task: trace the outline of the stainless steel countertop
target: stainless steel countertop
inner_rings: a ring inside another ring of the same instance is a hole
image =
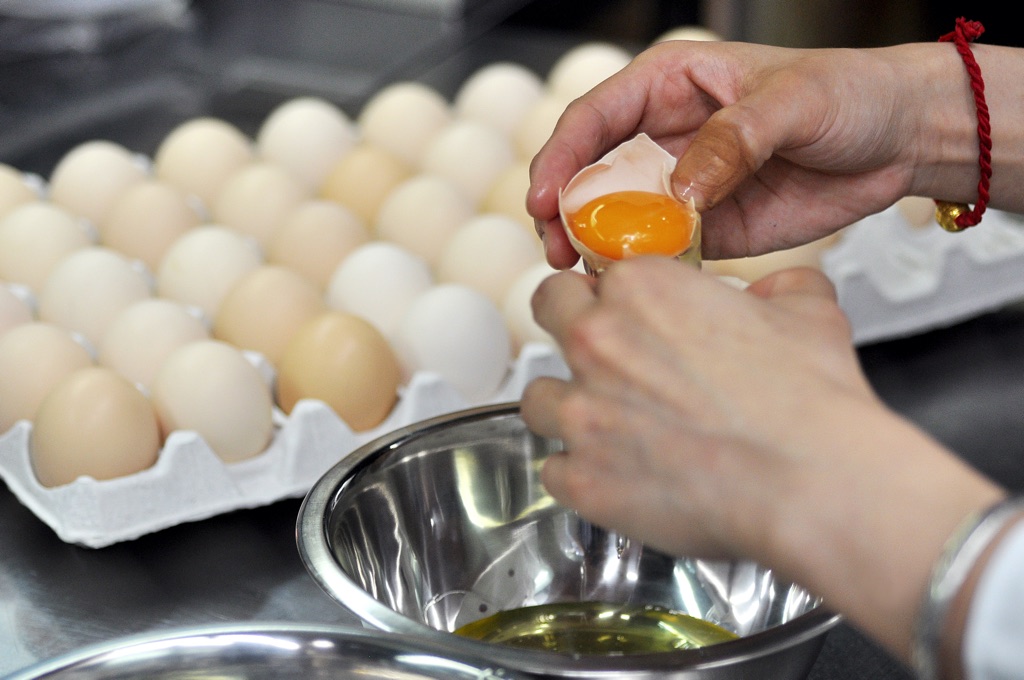
[[[223,116],[251,133],[274,105],[296,94],[322,94],[352,112],[387,79],[416,76],[448,95],[476,66],[509,57],[542,70],[567,48],[566,38],[502,28],[494,18],[448,22],[429,17],[390,17],[386,22],[337,3],[218,0],[207,4],[194,25],[130,41],[107,54],[22,60],[0,68],[0,162],[45,175],[64,151],[91,137],[106,137],[148,154],[175,123],[202,113]],[[358,625],[354,617],[323,594],[303,568],[295,546],[294,525],[300,501],[290,500],[187,524],[97,551],[64,543],[0,484],[0,675],[49,657],[124,635],[215,623],[267,621]],[[1012,306],[949,328],[861,348],[866,372],[885,400],[990,475],[1017,490],[1024,487],[1024,310]],[[810,680],[911,679],[903,667],[847,624],[831,632]],[[401,49],[380,52],[373,39],[385,33],[407,37]]]

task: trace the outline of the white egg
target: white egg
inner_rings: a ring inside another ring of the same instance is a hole
[[[469,120],[456,120],[439,132],[427,149],[422,161],[423,170],[449,179],[459,187],[475,205],[479,203],[496,180],[517,158],[511,142],[503,133],[485,123]]]
[[[476,213],[473,203],[458,186],[449,179],[432,174],[419,174],[398,185],[383,202],[378,213],[375,229],[377,237],[399,244],[424,258],[432,266],[436,263],[447,242],[461,224]]]
[[[479,402],[492,396],[504,381],[511,361],[511,342],[503,316],[495,304],[480,292],[461,284],[438,284],[418,296],[412,303],[401,323],[394,341],[397,352],[408,374],[419,371],[435,373],[450,383],[471,403]]]
[[[213,221],[253,237],[261,246],[265,246],[275,228],[280,225],[288,214],[310,196],[309,189],[281,166],[267,161],[259,161],[240,168],[227,179],[213,205],[212,212]]]
[[[269,444],[273,433],[273,398],[271,389],[258,369],[239,349],[219,340],[198,340],[181,346],[172,352],[164,362],[154,381],[152,397],[165,438],[176,429],[196,432],[222,460],[230,463],[253,457],[264,451]]]
[[[47,202],[34,201],[16,207],[0,221],[0,279],[26,286],[34,293],[38,293],[55,265],[67,255],[74,251],[94,244],[92,236],[79,219],[63,208]]]
[[[6,164],[0,163],[0,219],[7,215],[12,209],[22,204],[38,200],[40,196],[40,192],[30,184],[25,174]]]
[[[175,241],[167,251],[160,265],[157,275],[157,293],[161,296],[199,308],[211,324],[225,294],[236,281],[262,264],[263,258],[258,246],[249,238],[230,228],[214,224],[205,224],[194,228]]]
[[[317,97],[299,97],[284,102],[271,112],[260,127],[255,140],[257,150],[262,158],[277,163],[302,182],[310,192],[319,187],[333,166],[354,144],[358,134],[354,122],[335,104]]]
[[[579,97],[607,78],[625,67],[632,59],[633,55],[624,48],[614,44],[600,41],[594,41],[581,44],[567,51],[556,61],[549,72],[546,80],[548,88],[553,94],[567,102]]]
[[[22,324],[31,322],[34,318],[34,311],[28,293],[16,285],[0,283],[0,336],[13,328]]]
[[[55,266],[38,296],[38,315],[41,320],[52,322],[79,333],[96,348],[113,318],[126,307],[152,295],[151,283],[144,270],[120,253],[102,246],[94,246],[76,251],[68,255]]]
[[[359,144],[337,162],[321,186],[319,195],[323,198],[336,202],[351,210],[369,225],[375,222],[381,204],[395,187],[413,175],[413,168],[402,158],[371,142],[364,142]]]
[[[533,158],[550,137],[556,124],[566,107],[566,102],[561,98],[550,93],[546,93],[526,111],[513,132],[511,137],[514,148],[519,158],[527,161]]]
[[[131,186],[147,177],[149,170],[136,154],[119,144],[104,140],[94,140],[78,145],[62,157],[51,174],[48,186],[48,196],[51,201],[88,220],[94,224],[99,224],[105,217],[113,203]]]
[[[678,40],[703,41],[722,41],[722,36],[715,31],[699,25],[683,25],[667,30],[655,39],[652,44],[669,41]]]
[[[510,135],[528,110],[543,94],[545,86],[543,79],[533,71],[520,64],[502,61],[489,64],[478,69],[460,86],[453,100],[453,107],[457,116],[491,125],[504,134]]]
[[[141,261],[154,273],[165,252],[175,240],[190,229],[200,224],[202,214],[180,189],[162,180],[148,179],[130,187],[114,203],[104,219],[98,225],[100,243]]]
[[[84,345],[77,341],[72,333],[66,329],[47,322],[35,321],[12,328],[0,338],[0,432],[6,431],[19,420],[33,420],[39,405],[54,385],[73,371],[93,364],[93,358]]]
[[[516,219],[505,215],[484,213],[476,215],[463,224],[448,242],[437,264],[437,277],[440,282],[462,283],[480,291],[497,304],[501,304],[507,290],[514,280],[526,269],[543,259],[543,253],[539,239],[533,233],[528,233]]]
[[[333,309],[360,316],[373,324],[385,337],[392,338],[413,300],[433,285],[434,279],[428,264],[422,257],[397,244],[383,241],[374,241],[357,248],[340,263],[330,279],[326,293],[327,304]]]
[[[359,114],[357,122],[363,138],[395,154],[412,166],[418,166],[430,142],[454,117],[448,101],[438,92],[429,86],[413,81],[400,81],[386,86],[375,93],[366,103]]]
[[[273,232],[266,247],[267,262],[287,266],[307,277],[322,289],[326,289],[332,275],[341,261],[357,248],[370,240],[369,228],[359,217],[346,207],[328,200],[308,200],[296,207]]]
[[[224,183],[234,172],[254,159],[255,151],[252,141],[234,125],[215,117],[202,117],[188,120],[175,127],[160,143],[154,155],[154,172],[157,177],[176,186],[187,194],[198,197],[207,209],[212,206]]]
[[[502,312],[510,331],[516,352],[520,351],[527,343],[537,343],[555,346],[556,342],[552,336],[537,323],[532,310],[532,298],[539,284],[557,271],[545,262],[539,262],[522,272],[511,285],[507,291],[501,305]]]
[[[530,186],[529,161],[517,160],[499,175],[488,191],[479,207],[479,212],[492,212],[510,216],[518,220],[531,234],[535,233],[533,217],[526,210],[526,197]]]
[[[151,390],[156,374],[168,355],[185,343],[211,337],[199,313],[177,302],[161,298],[150,298],[129,305],[113,318],[98,348],[98,363],[110,368],[147,391]]]

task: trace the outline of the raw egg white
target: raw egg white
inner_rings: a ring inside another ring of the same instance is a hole
[[[71,252],[93,245],[92,236],[79,219],[63,208],[47,202],[33,201],[14,208],[9,214],[0,221],[0,280],[24,285],[34,293],[38,293],[55,265]]]
[[[235,126],[221,119],[210,117],[189,119],[173,129],[161,142],[154,155],[154,172],[157,177],[200,199],[207,209],[213,205],[223,185],[234,172],[254,159],[255,151],[252,141]]]
[[[40,194],[26,179],[25,175],[12,166],[0,163],[0,219],[7,215],[12,209],[20,205],[40,199]]]
[[[84,345],[77,341],[70,331],[50,323],[33,321],[11,329],[0,338],[0,432],[6,431],[19,420],[33,420],[40,403],[54,385],[73,371],[93,364],[93,358]]]
[[[151,282],[141,268],[116,251],[102,246],[93,246],[70,253],[55,266],[38,296],[38,315],[41,320],[51,322],[81,334],[94,348],[98,347],[112,319],[127,306],[152,296]]]
[[[332,310],[318,315],[300,328],[289,343],[280,362],[277,383],[277,403],[288,414],[301,399],[316,399],[325,403],[355,432],[367,430],[381,423],[390,412],[398,399],[398,389],[401,379],[401,367],[389,343],[373,325],[358,316]]]
[[[473,203],[455,183],[444,177],[425,173],[416,175],[396,187],[381,205],[375,227],[376,234],[379,238],[399,244],[424,258],[433,267],[448,241],[460,225],[476,213]]]
[[[454,115],[448,102],[439,92],[424,84],[413,81],[399,81],[378,90],[366,103],[356,119],[363,138],[397,155],[413,168],[419,166],[428,146],[436,135],[453,119]]]
[[[465,80],[457,91],[453,101],[453,108],[457,117],[478,121],[492,126],[505,135],[511,134],[527,111],[543,94],[545,86],[543,79],[533,71],[517,63],[501,61],[489,64],[478,69]]]
[[[326,177],[320,189],[320,196],[344,206],[351,210],[368,225],[375,223],[381,204],[396,186],[413,175],[413,169],[405,160],[380,146],[369,142],[359,144],[337,162]]]
[[[230,463],[254,457],[266,449],[273,435],[273,403],[271,389],[258,369],[240,350],[225,342],[213,339],[190,342],[174,350],[164,362],[154,381],[152,396],[164,438],[177,429],[196,432],[223,461]]]
[[[119,144],[105,140],[95,140],[80,144],[64,155],[55,167],[49,179],[48,196],[51,201],[97,225],[104,219],[113,203],[131,186],[147,177],[149,172],[147,165],[138,156]]]
[[[34,319],[34,313],[31,302],[28,298],[28,294],[20,287],[0,282],[0,336],[16,326],[30,322]]]
[[[421,257],[399,245],[384,241],[372,241],[356,249],[341,262],[331,277],[325,294],[329,308],[357,315],[367,320],[389,339],[393,336],[412,301],[435,283],[428,263]]]
[[[152,389],[154,379],[165,359],[177,348],[189,342],[210,338],[210,333],[197,310],[192,310],[177,302],[167,299],[154,297],[131,304],[116,315],[108,326],[98,348],[98,363],[110,368],[148,392]]]
[[[255,142],[258,153],[264,159],[278,164],[303,183],[307,191],[313,191],[319,187],[333,166],[354,144],[357,137],[357,130],[352,120],[338,107],[329,101],[316,97],[299,97],[287,101],[275,108],[266,118],[258,131]]]
[[[280,165],[262,160],[240,168],[227,179],[213,205],[213,221],[252,237],[262,246],[266,244],[275,228],[280,225],[288,214],[309,197],[310,193],[302,183]]]
[[[516,159],[514,148],[508,138],[501,132],[486,124],[471,120],[456,120],[440,131],[429,145],[422,160],[422,169],[426,172],[449,178],[477,206],[494,182]]]
[[[287,266],[310,279],[322,290],[326,289],[332,275],[339,263],[353,251],[370,240],[369,227],[356,214],[344,206],[329,200],[314,200],[305,201],[295,208],[273,232],[266,247],[266,258],[269,263]]]
[[[233,284],[243,276],[263,264],[263,257],[257,245],[250,239],[235,230],[217,224],[204,224],[192,229],[175,241],[167,251],[159,267],[157,275],[157,294],[201,310],[211,325],[224,296]]]
[[[473,217],[463,224],[447,243],[437,265],[437,278],[439,282],[462,283],[483,293],[494,302],[500,305],[510,285],[525,270],[544,258],[540,243],[535,235],[527,232],[517,220],[506,215],[482,213]]]
[[[240,278],[228,291],[221,304],[213,326],[213,336],[242,349],[261,353],[274,367],[278,364],[290,339],[304,323],[328,308],[319,287],[306,277],[287,267],[276,265],[263,265]]]
[[[180,189],[162,180],[148,179],[131,186],[114,202],[106,216],[98,225],[99,239],[101,243],[145,264],[151,272],[155,272],[165,252],[175,240],[190,229],[201,224],[202,212]]]
[[[546,81],[549,91],[567,103],[584,94],[601,82],[626,66],[632,59],[633,55],[620,46],[610,43],[596,41],[581,44],[567,51],[555,62],[548,74]]]
[[[511,342],[503,316],[495,304],[482,293],[463,284],[437,284],[413,300],[396,334],[394,343],[407,375],[420,371],[435,373],[445,379],[471,403],[485,400],[493,395],[506,377],[511,359]]]
[[[131,383],[115,372],[105,367],[93,366],[76,370],[57,383],[40,404],[32,430],[29,447],[31,463],[37,479],[45,487],[55,487],[71,483],[80,477],[89,477],[96,480],[107,480],[126,476],[148,469],[156,463],[161,447],[161,437],[155,411],[149,400]]]

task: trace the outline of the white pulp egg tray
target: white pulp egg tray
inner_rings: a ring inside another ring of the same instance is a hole
[[[980,224],[957,233],[946,232],[933,220],[922,226],[911,225],[896,206],[847,227],[838,243],[823,253],[821,267],[836,286],[839,303],[851,322],[854,343],[859,345],[906,336],[949,325],[1021,300],[1024,296],[1024,216],[995,210],[986,210]]]
[[[454,387],[433,373],[416,373],[403,389],[395,409],[378,427],[355,433],[324,403],[314,400],[301,401],[288,416],[277,411],[273,441],[261,455],[226,465],[196,433],[181,431],[170,434],[154,467],[126,477],[101,481],[85,477],[58,488],[40,486],[32,470],[29,449],[32,424],[22,421],[0,436],[0,476],[19,500],[68,543],[98,548],[227,512],[303,496],[326,470],[359,446],[397,428],[427,418],[473,406],[519,400],[525,385],[537,376],[569,377],[569,371],[557,348],[544,344],[527,344],[514,361],[500,389],[483,403],[469,403]],[[946,326],[1021,299],[1024,293],[1024,217],[988,210],[981,224],[958,234],[948,234],[935,223],[914,227],[895,207],[847,227],[839,241],[822,254],[821,268],[836,285],[839,301],[852,323],[854,343],[860,345]]]
[[[528,344],[521,350],[499,390],[487,401],[471,405],[452,385],[434,373],[415,373],[402,391],[396,407],[380,425],[372,429],[356,433],[323,402],[316,400],[300,401],[288,416],[277,411],[274,434],[268,449],[253,458],[233,463],[224,463],[198,434],[178,430],[169,434],[155,466],[125,477],[99,481],[85,476],[60,487],[45,488],[36,480],[28,453],[32,424],[22,420],[0,437],[0,476],[19,500],[67,542],[97,548],[132,539],[183,523],[203,519],[238,509],[257,507],[288,498],[302,497],[331,466],[364,443],[413,422],[476,405],[517,401],[527,383],[540,375],[568,378],[568,370],[556,348],[543,344]]]

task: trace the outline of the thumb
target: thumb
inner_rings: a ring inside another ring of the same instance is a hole
[[[721,115],[728,110],[724,108],[710,118],[696,133],[690,145],[678,160],[671,176],[673,192],[683,201],[693,197],[696,211],[703,212],[717,205],[736,189],[742,182],[756,172],[771,153],[770,148],[766,154],[758,153],[743,133],[743,128],[733,123],[730,115]]]
[[[822,272],[811,267],[795,267],[774,272],[750,284],[745,290],[750,293],[764,299],[771,299],[789,296],[806,296],[823,299],[832,302],[838,300],[835,287],[831,280]]]

